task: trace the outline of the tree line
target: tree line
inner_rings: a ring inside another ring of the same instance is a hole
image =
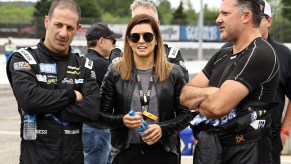
[[[130,5],[133,0],[75,0],[81,8],[82,13],[81,24],[89,24],[101,21],[112,24],[127,24],[127,23],[131,17]],[[31,2],[0,2],[0,26],[16,26],[30,24],[36,24],[38,31],[42,31],[43,27],[43,18],[48,13],[49,7],[52,1],[50,0],[40,0],[35,3]],[[168,0],[156,0],[155,3],[158,11],[161,24],[168,25],[197,25],[198,22],[199,12],[193,10],[193,7],[189,0],[181,0],[181,1],[178,7],[174,8]],[[272,24],[271,31],[276,32],[274,36],[277,40],[291,42],[291,36],[286,34],[291,32],[291,0],[268,0],[272,7],[276,5],[273,9],[276,9],[276,12],[273,12],[273,19],[277,22]],[[204,25],[216,25],[215,21],[219,13],[217,8],[208,8],[208,6],[204,6]],[[196,5],[200,5],[199,1],[197,1]]]

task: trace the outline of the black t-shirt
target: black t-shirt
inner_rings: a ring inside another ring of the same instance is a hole
[[[233,80],[237,81],[241,83],[249,89],[249,95],[244,98],[241,102],[259,102],[266,103],[271,105],[274,101],[276,90],[278,84],[279,72],[279,65],[277,57],[275,52],[268,42],[261,38],[257,38],[251,43],[243,50],[237,54],[233,54],[232,47],[224,49],[222,49],[211,58],[203,70],[203,72],[209,80],[209,86],[219,87],[227,80]]]
[[[272,137],[281,140],[280,137],[281,120],[285,102],[285,94],[290,100],[291,98],[291,53],[288,47],[284,46],[284,45],[273,40],[272,40],[270,36],[269,35],[268,40],[268,41],[276,51],[279,60],[280,66],[280,78],[277,90],[276,97],[276,102],[278,102],[278,105],[274,106],[274,108],[272,108]]]

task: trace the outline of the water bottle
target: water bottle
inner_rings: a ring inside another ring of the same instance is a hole
[[[36,117],[35,113],[34,115],[30,115],[26,114],[24,115],[23,126],[23,138],[26,140],[35,140],[36,138],[37,130]]]
[[[138,128],[137,129],[138,133],[141,134],[146,130],[148,129],[148,125],[146,121],[140,116],[139,117],[142,123],[140,127]],[[130,116],[134,116],[135,115],[135,111],[131,110],[130,109],[129,114]]]

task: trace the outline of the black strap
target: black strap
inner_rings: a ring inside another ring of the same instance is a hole
[[[140,98],[141,106],[142,111],[146,111],[147,113],[149,106],[150,97],[151,93],[154,79],[155,69],[155,67],[153,67],[151,74],[151,75],[148,88],[146,92],[147,93],[144,93],[142,88],[140,75],[138,71],[136,69],[135,74],[135,76],[138,83],[139,93]]]

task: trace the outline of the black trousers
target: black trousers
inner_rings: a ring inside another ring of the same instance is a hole
[[[149,146],[151,145],[143,144],[131,144],[129,148],[119,153],[114,159],[112,163],[113,164],[178,164],[179,158],[178,154],[175,154],[171,152],[166,152],[160,143],[156,143],[156,144]]]
[[[225,141],[223,145],[216,135],[208,133],[202,130],[197,136],[198,142],[195,148],[193,164],[237,164],[235,163],[243,164],[272,164],[271,140],[269,135],[262,135],[260,139],[254,141],[246,140],[238,144],[226,144]]]
[[[280,158],[281,152],[283,149],[283,147],[280,136],[280,132],[279,131],[278,135],[274,136],[272,136],[272,164],[279,164],[281,163],[280,159],[281,160]]]
[[[222,156],[223,156],[222,160],[222,164],[230,164],[234,163],[247,164],[272,164],[271,141],[270,137],[266,136],[260,140],[256,142],[241,144],[230,146],[224,146],[223,148],[223,152]]]

